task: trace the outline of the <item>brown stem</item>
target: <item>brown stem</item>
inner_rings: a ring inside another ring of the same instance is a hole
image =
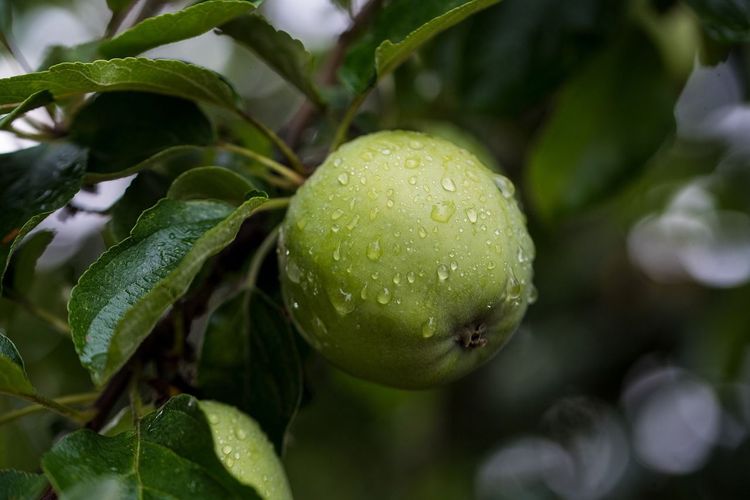
[[[350,27],[340,35],[336,44],[321,71],[319,77],[320,83],[325,86],[330,86],[336,83],[338,70],[343,63],[347,51],[352,42],[357,38],[369,23],[372,17],[382,5],[383,0],[370,0],[362,8],[353,19]],[[287,142],[292,148],[296,148],[303,134],[310,122],[315,116],[319,110],[307,99],[302,105],[294,117],[290,120],[287,131]]]
[[[121,370],[117,372],[109,382],[101,394],[94,403],[93,407],[96,411],[94,417],[87,423],[85,427],[98,432],[104,426],[112,410],[122,394],[128,386],[131,377],[132,369],[132,364],[128,362]]]
[[[135,25],[144,20],[157,14],[162,8],[165,2],[162,0],[146,0],[142,8],[133,22],[132,25]]]
[[[106,27],[104,36],[107,38],[112,38],[118,30],[127,16],[138,2],[138,0],[131,0],[129,4],[123,9],[113,14],[109,22]]]

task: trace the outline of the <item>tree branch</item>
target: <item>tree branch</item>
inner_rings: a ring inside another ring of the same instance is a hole
[[[337,80],[337,72],[343,63],[347,51],[352,42],[357,38],[370,22],[374,15],[382,5],[383,0],[370,0],[362,8],[353,19],[350,27],[340,35],[337,42],[325,64],[321,70],[319,79],[321,84],[325,86],[330,86],[335,84]],[[287,130],[287,142],[292,148],[296,148],[300,141],[302,135],[319,110],[307,99],[302,105],[295,116],[290,120]]]

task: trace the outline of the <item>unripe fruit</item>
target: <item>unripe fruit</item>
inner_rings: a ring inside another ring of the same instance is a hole
[[[425,388],[464,376],[496,353],[518,326],[535,291],[531,282],[534,248],[513,195],[513,187],[509,180],[486,169],[472,154],[444,140],[413,132],[389,131],[361,137],[345,145],[327,159],[294,196],[281,229],[278,248],[283,296],[291,315],[304,337],[331,362],[354,375],[398,388]]]
[[[219,402],[203,400],[199,404],[205,414],[210,426],[216,452],[227,470],[240,482],[253,487],[263,500],[291,500],[292,496],[284,470],[272,444],[255,421],[234,407]]]

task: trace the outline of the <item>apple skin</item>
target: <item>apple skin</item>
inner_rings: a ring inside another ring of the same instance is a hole
[[[333,364],[356,376],[390,386],[409,389],[428,388],[460,378],[491,358],[507,341],[521,321],[529,302],[535,299],[536,292],[531,282],[534,248],[509,180],[489,170],[472,154],[447,141],[416,132],[385,131],[357,138],[330,155],[293,197],[279,234],[278,252],[283,298],[296,326],[309,343]]]
[[[254,487],[257,493],[265,500],[292,500],[292,495],[285,472],[272,444],[255,420],[234,407],[216,401],[202,400],[199,404],[205,415],[211,429],[216,453],[228,471],[241,483]]]

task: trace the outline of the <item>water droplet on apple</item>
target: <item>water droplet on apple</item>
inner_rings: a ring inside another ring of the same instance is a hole
[[[455,204],[451,201],[442,201],[432,206],[431,214],[431,218],[436,221],[443,223],[448,222],[451,218],[455,211]]]
[[[430,317],[422,326],[422,334],[423,338],[428,338],[432,337],[435,333],[437,328],[436,323],[434,317]]]
[[[494,175],[493,178],[495,184],[505,198],[510,198],[515,194],[515,189],[511,181],[507,178],[501,175]]]
[[[382,254],[382,249],[381,245],[380,240],[375,240],[368,245],[366,254],[368,258],[372,261],[377,261],[381,258]]]
[[[443,264],[442,264],[437,267],[437,275],[438,277],[441,282],[447,280],[449,276],[449,272],[447,267]]]
[[[378,293],[377,298],[378,303],[384,305],[388,304],[391,300],[392,296],[390,290],[386,287],[385,287]]]

